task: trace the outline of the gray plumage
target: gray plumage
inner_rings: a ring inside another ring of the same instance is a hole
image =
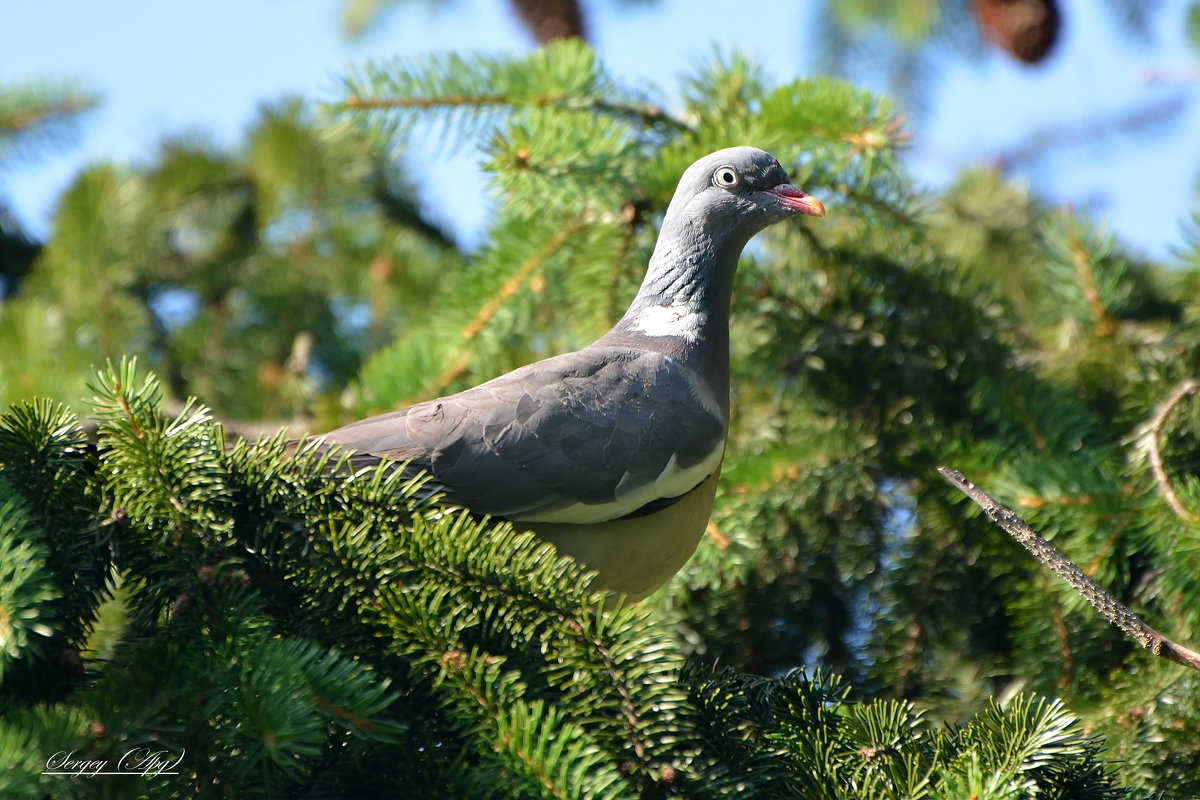
[[[527,366],[459,394],[421,404],[347,426],[326,437],[357,453],[356,462],[365,465],[384,459],[400,462],[413,460],[431,471],[451,501],[476,511],[514,520],[599,522],[637,511],[644,503],[621,501],[624,487],[651,484],[663,473],[672,457],[684,469],[700,464],[724,438],[725,424],[712,398],[700,399],[683,367],[660,353],[594,347]]]
[[[721,150],[696,162],[685,172],[668,209],[644,281],[628,311],[610,332],[586,348],[531,364],[462,392],[357,422],[324,435],[324,440],[351,451],[355,466],[391,461],[431,473],[431,488],[444,492],[449,502],[532,529],[598,571],[603,586],[639,598],[653,591],[690,557],[708,520],[728,424],[728,318],[734,273],[743,246],[757,231],[793,213],[824,214],[819,203],[790,186],[785,171],[771,155],[751,147]]]

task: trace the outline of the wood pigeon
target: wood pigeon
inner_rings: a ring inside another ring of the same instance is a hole
[[[643,282],[628,311],[610,331],[587,347],[530,364],[470,389],[347,425],[320,437],[348,451],[354,468],[392,461],[432,475],[429,487],[450,502],[534,532],[597,572],[599,586],[638,600],[660,587],[691,557],[708,523],[725,446],[729,415],[729,317],[734,274],[743,247],[759,230],[797,213],[823,217],[823,204],[792,186],[783,167],[769,154],[753,147],[732,147],[705,156],[685,170],[669,206]]]

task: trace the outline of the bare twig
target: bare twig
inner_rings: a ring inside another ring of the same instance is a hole
[[[946,467],[939,467],[938,471],[946,480],[965,494],[981,508],[988,517],[1029,551],[1038,560],[1065,581],[1106,618],[1153,654],[1200,671],[1200,654],[1170,640],[1147,625],[1101,586],[1085,574],[1071,561],[1020,518],[1016,513],[999,503],[962,474]]]
[[[1171,67],[1148,67],[1141,71],[1140,80],[1145,84],[1171,84],[1192,83],[1200,81],[1200,64],[1185,64]]]
[[[1095,118],[1078,123],[1066,123],[1041,129],[1028,136],[1021,144],[996,154],[990,159],[1000,173],[1009,174],[1017,170],[1030,170],[1050,156],[1069,148],[1104,146],[1119,136],[1143,135],[1152,131],[1158,126],[1182,115],[1189,105],[1187,95],[1181,92],[1153,100],[1130,110],[1105,112]]]
[[[1200,517],[1186,508],[1174,490],[1165,469],[1159,442],[1161,431],[1171,411],[1186,397],[1196,392],[1198,385],[1195,380],[1190,378],[1181,382],[1159,406],[1150,421],[1145,434],[1147,440],[1149,459],[1158,489],[1164,500],[1179,518],[1190,523],[1200,522]]]

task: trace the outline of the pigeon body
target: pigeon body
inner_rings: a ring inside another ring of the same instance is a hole
[[[735,146],[702,158],[686,170],[669,205],[644,281],[626,314],[607,334],[585,348],[530,364],[470,389],[344,426],[321,437],[349,451],[355,467],[391,461],[431,474],[431,488],[444,493],[448,502],[528,528],[598,572],[599,585],[638,600],[660,587],[691,557],[708,523],[724,448],[729,416],[728,322],[734,273],[743,247],[760,230],[795,213],[823,216],[822,204],[789,185],[785,171],[772,156],[755,148]]]

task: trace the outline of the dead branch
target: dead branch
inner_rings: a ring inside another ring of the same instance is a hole
[[[1160,493],[1165,501],[1179,518],[1190,523],[1200,522],[1200,518],[1185,507],[1173,488],[1166,472],[1160,446],[1160,437],[1161,431],[1171,411],[1186,397],[1194,393],[1198,387],[1197,381],[1189,378],[1181,382],[1159,406],[1149,422],[1145,435],[1148,443],[1148,454],[1153,474]]]
[[[1085,574],[1076,565],[1033,529],[1013,511],[999,503],[962,474],[948,467],[939,467],[938,471],[946,480],[965,494],[980,507],[989,518],[1022,545],[1038,560],[1066,582],[1108,620],[1153,654],[1200,671],[1200,654],[1170,640],[1147,625],[1110,593]]]

